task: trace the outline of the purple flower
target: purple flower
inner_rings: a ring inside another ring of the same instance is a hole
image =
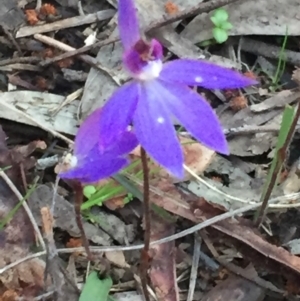
[[[114,142],[107,147],[103,146],[99,127],[94,125],[98,125],[102,117],[101,109],[97,109],[84,121],[78,131],[75,139],[74,154],[70,161],[71,168],[67,171],[59,174],[61,178],[76,179],[84,183],[92,183],[112,175],[117,172],[128,164],[128,160],[124,157],[139,144],[133,133],[126,129],[118,134]]]
[[[210,89],[237,88],[255,84],[256,82],[234,71],[207,62],[188,59],[178,59],[164,64],[162,63],[163,51],[161,44],[156,40],[146,41],[141,38],[138,21],[133,0],[119,0],[118,24],[122,43],[124,48],[123,59],[123,64],[132,77],[132,81],[124,85],[116,91],[103,107],[100,125],[100,132],[106,134],[103,141],[104,145],[108,145],[114,141],[120,132],[124,131],[129,124],[133,123],[134,131],[142,147],[149,153],[151,157],[173,174],[179,178],[183,176],[183,153],[172,122],[172,116],[176,118],[197,140],[209,147],[223,154],[228,154],[228,146],[220,124],[214,112],[208,102],[187,86],[200,86]]]

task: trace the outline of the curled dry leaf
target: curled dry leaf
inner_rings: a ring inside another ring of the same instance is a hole
[[[248,103],[246,98],[244,98],[246,97],[242,95],[240,96],[233,97],[229,103],[229,105],[233,111],[239,111],[247,107]]]
[[[68,248],[72,248],[81,247],[82,245],[82,239],[80,238],[70,238],[68,242],[66,243],[66,247]]]
[[[45,3],[45,4],[41,6],[40,10],[41,11],[39,12],[45,16],[50,15],[56,15],[57,13],[57,12],[56,8],[52,5],[48,3]]]
[[[170,1],[167,1],[165,5],[165,9],[166,13],[169,13],[167,14],[171,15],[175,14],[179,12],[179,10],[178,6],[174,3]]]
[[[56,65],[61,68],[63,69],[64,68],[69,68],[72,64],[73,66],[74,61],[73,58],[67,58],[56,62]]]
[[[8,289],[10,290],[7,290],[1,294],[0,301],[13,301],[18,300],[16,299],[20,297],[18,293],[14,290]]]
[[[36,10],[34,9],[27,9],[29,10],[25,10],[27,21],[30,25],[34,25],[38,23],[39,21]]]

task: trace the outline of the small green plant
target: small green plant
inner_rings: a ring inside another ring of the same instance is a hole
[[[272,80],[272,84],[270,88],[271,91],[275,91],[279,88],[280,88],[279,82],[285,70],[286,62],[285,56],[286,56],[285,52],[287,43],[288,35],[288,28],[286,28],[286,33],[283,40],[282,46],[280,50],[279,59],[277,67],[275,76],[271,78]]]
[[[109,292],[111,288],[113,283],[111,278],[109,277],[103,278],[101,279],[96,271],[92,271],[87,278],[79,299],[79,301],[103,301],[112,300],[112,298],[109,298]]]
[[[281,90],[285,83],[281,83],[282,77],[285,71],[286,63],[286,50],[288,38],[288,27],[286,27],[286,32],[284,37],[279,37],[276,39],[277,43],[281,43],[281,48],[279,53],[278,58],[277,66],[275,67],[274,68],[273,63],[269,62],[270,61],[265,60],[264,64],[259,64],[262,66],[258,68],[255,68],[255,73],[263,73],[266,77],[268,85],[268,89],[272,92],[277,92],[275,91]]]
[[[130,202],[134,199],[134,197],[132,193],[127,193],[126,197],[124,197],[123,202],[124,200],[124,204],[128,204]]]
[[[217,43],[224,43],[228,38],[228,30],[232,29],[233,28],[232,24],[228,21],[228,14],[226,10],[222,8],[218,8],[220,9],[215,10],[213,14],[210,18],[212,22],[215,26],[213,29],[213,36]]]
[[[5,217],[0,220],[0,231],[5,227],[7,223],[9,223],[12,218],[22,205],[30,196],[33,193],[37,186],[37,183],[35,183],[31,185],[29,190],[26,193],[22,200],[19,201],[16,205]],[[3,171],[9,168],[4,168]]]
[[[83,188],[83,193],[86,198],[89,199],[93,196],[92,195],[96,193],[97,191],[96,187],[92,185],[88,185]]]
[[[286,158],[286,153],[291,141],[293,135],[291,135],[295,130],[296,123],[299,117],[299,111],[294,108],[294,107],[287,105],[284,110],[283,114],[277,142],[275,149],[275,153],[268,173],[266,181],[263,187],[263,191],[260,200],[262,205],[257,211],[254,218],[255,222],[259,225],[263,219],[266,210],[268,205],[268,201],[274,188],[277,185],[279,177],[281,173],[282,167]]]
[[[127,187],[120,185],[116,185],[113,179],[112,179],[103,186],[99,187],[92,185],[88,185],[84,186],[83,191],[84,196],[88,199],[81,205],[81,210],[87,210],[93,206],[97,205],[98,206],[102,206],[104,202],[116,196],[127,192]],[[140,163],[140,159],[135,161],[123,171],[129,172],[133,170]],[[142,179],[142,171],[135,173],[135,177]],[[124,199],[124,202],[127,203],[131,200],[129,193]],[[131,198],[133,198],[134,194],[132,194]]]

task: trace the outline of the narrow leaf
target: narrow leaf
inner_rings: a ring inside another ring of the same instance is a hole
[[[282,158],[282,150],[286,152],[286,142],[287,138],[295,117],[295,109],[290,106],[286,106],[283,113],[281,125],[275,150],[275,154],[273,159],[271,165],[270,169],[268,173],[267,179],[264,185],[263,190],[260,201],[262,202],[262,206],[257,212],[255,216],[255,220],[257,221],[259,215],[261,215],[263,210],[267,207],[268,197],[274,187],[276,187],[281,170],[283,164],[284,158]]]

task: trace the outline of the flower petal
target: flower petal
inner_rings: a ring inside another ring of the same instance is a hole
[[[140,38],[139,22],[138,21],[135,5],[133,0],[119,0],[118,9],[118,27],[120,35],[120,36],[124,49],[127,50],[134,46],[134,45]]]
[[[174,60],[165,64],[161,73],[160,78],[166,81],[184,84],[194,86],[200,86],[210,89],[239,88],[251,85],[258,84],[255,80],[249,78],[237,72],[217,65],[209,62],[204,61],[200,61],[188,59],[177,59],[179,60]]]
[[[160,91],[161,95],[168,106],[171,112],[186,129],[198,140],[210,148],[224,154],[228,154],[228,148],[225,136],[217,116],[209,104],[193,90],[185,86],[172,84],[168,82],[160,81],[161,87]]]
[[[122,133],[117,140],[115,144],[114,142],[107,151],[113,156],[117,156],[116,157],[120,156],[125,155],[131,152],[139,143],[137,139],[135,133],[134,135],[131,131],[127,131],[123,133]]]
[[[183,178],[183,153],[173,125],[171,121],[167,107],[164,104],[164,99],[161,93],[161,86],[157,81],[153,80],[153,81],[144,83],[141,87],[141,92],[138,104],[133,119],[134,129],[137,137],[141,145],[149,154],[152,158],[168,170],[172,174],[179,178]]]
[[[136,82],[131,82],[124,85],[118,89],[106,103],[102,108],[101,117],[99,125],[99,131],[101,134],[101,145],[104,149],[108,147],[118,138],[120,134],[126,131],[127,127],[130,123],[135,110],[138,99],[139,91],[139,86]]]
[[[85,158],[81,158],[77,166],[65,172],[60,173],[60,177],[70,179],[76,179],[84,183],[92,183],[98,181],[102,179],[110,176],[116,173],[121,169],[127,165],[128,161],[124,158],[122,158],[113,156],[109,153],[104,154],[100,154],[99,149],[96,144],[91,151]]]
[[[89,115],[81,125],[76,135],[75,140],[74,153],[75,155],[84,154],[88,153],[94,146],[95,144],[99,143],[100,139],[100,131],[99,127],[101,112],[101,108],[99,108]]]

